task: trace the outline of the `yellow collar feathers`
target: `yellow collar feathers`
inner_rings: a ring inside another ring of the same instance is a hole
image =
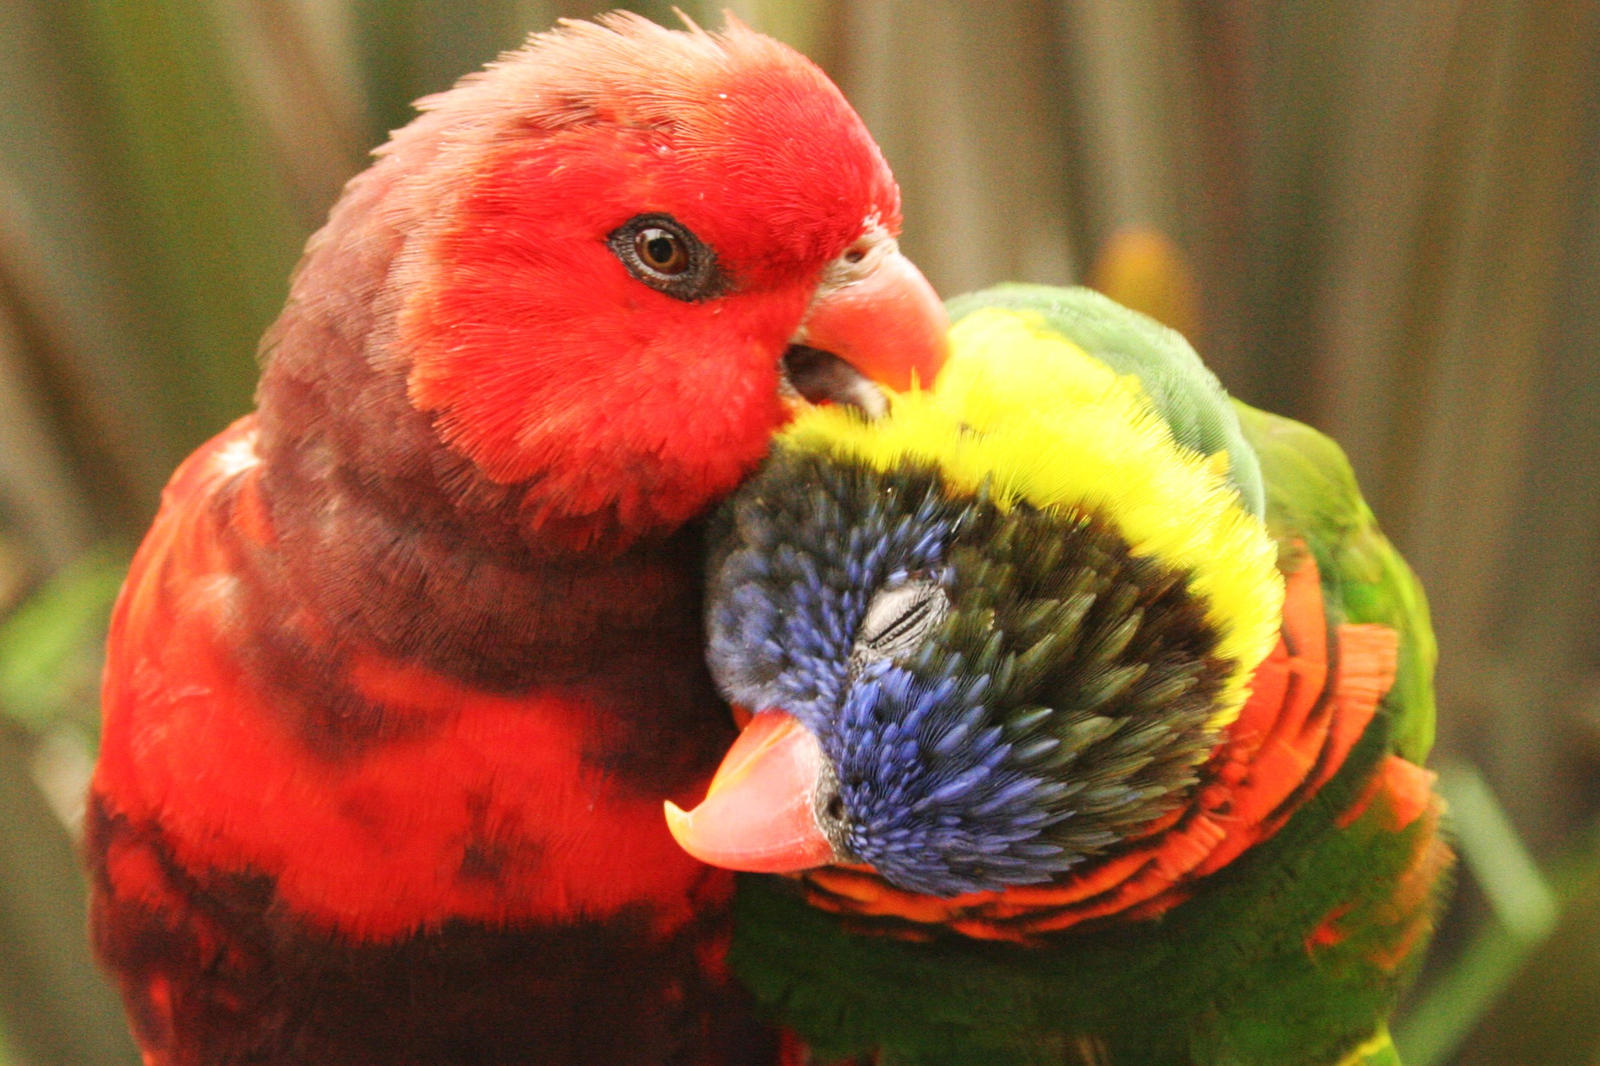
[[[954,492],[971,493],[986,484],[992,502],[1005,510],[1022,501],[1045,512],[1092,514],[1119,530],[1134,555],[1149,558],[1189,576],[1188,584],[1220,636],[1218,654],[1236,664],[1220,694],[1215,727],[1232,722],[1247,696],[1250,676],[1277,640],[1284,586],[1276,565],[1277,547],[1261,520],[1244,508],[1228,477],[1226,452],[1208,456],[1178,443],[1134,375],[1119,375],[1031,313],[990,307],[967,315],[950,331],[951,358],[932,389],[894,396],[888,417],[869,423],[838,407],[807,411],[781,436],[784,442],[886,471],[906,464],[935,466]]]

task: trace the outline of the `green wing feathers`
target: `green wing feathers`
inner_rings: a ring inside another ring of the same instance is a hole
[[[1333,440],[1307,425],[1233,401],[1241,427],[1258,460],[1266,490],[1266,512],[1269,528],[1282,544],[1299,537],[1305,540],[1318,560],[1330,612],[1342,612],[1346,622],[1387,624],[1399,634],[1399,659],[1395,683],[1385,703],[1389,715],[1395,753],[1415,763],[1423,762],[1433,742],[1435,717],[1433,678],[1436,650],[1426,599],[1412,570],[1379,529],[1342,450]]]

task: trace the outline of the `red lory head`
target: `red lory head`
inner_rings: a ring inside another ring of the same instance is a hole
[[[727,492],[765,455],[769,438],[798,401],[882,404],[874,383],[897,389],[932,378],[943,358],[944,313],[930,286],[896,247],[901,205],[892,175],[857,115],[819,69],[787,47],[732,22],[722,32],[671,31],[629,14],[566,23],[421,104],[423,114],[381,150],[379,163],[352,183],[297,274],[289,309],[270,337],[261,401],[264,443],[293,437],[301,454],[322,450],[331,466],[360,470],[364,451],[384,455],[371,474],[440,492],[466,508],[515,510],[523,532],[572,544],[618,544],[681,524]],[[273,406],[298,406],[295,416],[274,418]]]

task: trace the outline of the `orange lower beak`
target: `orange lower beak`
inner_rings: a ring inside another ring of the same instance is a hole
[[[779,710],[756,713],[732,746],[715,775],[701,804],[687,812],[666,800],[665,812],[670,832],[685,851],[708,864],[734,870],[771,873],[792,872],[825,864],[835,859],[834,848],[818,825],[814,811],[815,793],[826,760],[814,735],[793,717]]]

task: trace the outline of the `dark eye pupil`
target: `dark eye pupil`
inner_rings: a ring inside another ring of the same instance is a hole
[[[682,241],[673,234],[658,228],[646,228],[639,233],[636,243],[636,247],[640,257],[647,266],[663,274],[680,274],[688,267],[688,255]]]
[[[686,302],[698,302],[721,294],[726,280],[719,271],[715,252],[674,218],[663,214],[634,216],[606,236],[606,245],[634,279],[669,297]]]

